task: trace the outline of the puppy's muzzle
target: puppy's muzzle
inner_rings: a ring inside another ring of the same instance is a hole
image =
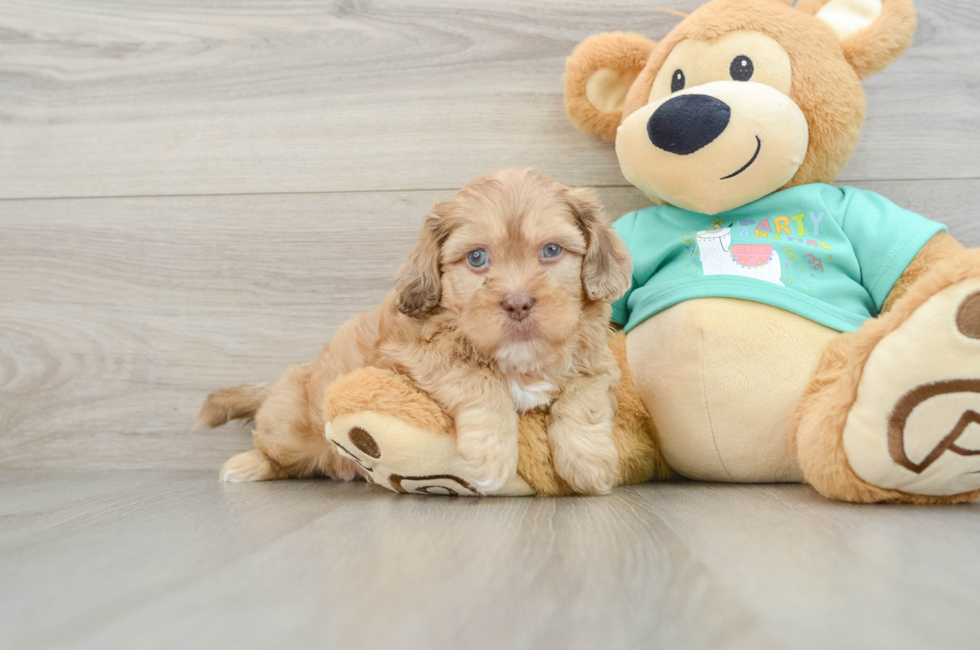
[[[647,124],[648,137],[653,145],[667,152],[679,155],[687,155],[704,148],[724,132],[728,125],[731,117],[731,109],[728,104],[714,97],[702,94],[688,94],[678,96],[663,103],[650,117]]]
[[[505,296],[501,303],[501,307],[507,314],[509,318],[518,321],[523,321],[530,313],[536,301],[536,299],[526,293],[513,293]]]

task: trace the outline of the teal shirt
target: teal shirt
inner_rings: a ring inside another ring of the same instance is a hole
[[[704,297],[724,297],[751,300],[784,309],[839,331],[854,331],[867,319],[878,315],[889,292],[923,245],[946,227],[899,207],[876,193],[848,187],[840,189],[823,183],[789,188],[719,215],[705,215],[670,206],[655,206],[625,215],[613,227],[630,248],[634,265],[632,287],[625,296],[613,305],[613,319],[628,331],[651,316],[682,301]]]

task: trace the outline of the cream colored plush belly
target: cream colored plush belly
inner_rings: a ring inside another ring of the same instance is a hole
[[[659,431],[663,454],[671,468],[687,477],[700,480],[739,482],[797,482],[803,480],[791,436],[793,412],[827,343],[837,332],[784,310],[755,302],[723,298],[706,298],[682,302],[650,318],[627,334],[627,356],[634,382]]]

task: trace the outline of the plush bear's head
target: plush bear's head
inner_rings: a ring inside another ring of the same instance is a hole
[[[636,34],[612,33],[594,35],[580,44],[568,59],[565,76],[567,113],[582,132],[614,138],[623,176],[658,203],[664,202],[701,213],[714,214],[735,208],[787,187],[835,180],[855,148],[866,113],[861,79],[886,67],[910,45],[915,27],[915,13],[911,0],[798,0],[795,7],[792,0],[711,0],[685,18],[658,44]]]

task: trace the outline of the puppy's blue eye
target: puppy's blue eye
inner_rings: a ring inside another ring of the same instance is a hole
[[[488,263],[488,255],[484,249],[476,249],[468,253],[466,260],[470,266],[477,269],[485,267]]]
[[[562,248],[556,244],[548,244],[543,248],[541,253],[541,257],[545,259],[554,258],[558,256],[562,252]]]

